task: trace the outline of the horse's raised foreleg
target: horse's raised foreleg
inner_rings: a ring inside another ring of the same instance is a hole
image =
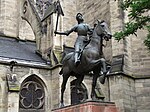
[[[102,57],[101,62],[103,69],[103,75],[101,76],[100,77],[99,79],[102,85],[103,83],[104,85],[106,76],[107,72],[106,67],[106,62],[104,58],[103,59]]]
[[[66,88],[66,84],[68,79],[70,75],[68,73],[67,75],[63,75],[63,81],[61,87],[61,96],[60,107],[63,107],[64,105],[64,101],[63,96],[64,98],[64,92]]]
[[[107,73],[106,66],[106,60],[103,58],[101,58],[101,62],[103,69],[103,73],[106,74]]]

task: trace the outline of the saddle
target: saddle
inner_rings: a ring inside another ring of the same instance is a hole
[[[69,51],[66,55],[68,56],[65,56],[62,60],[62,64],[64,61],[65,59],[65,61],[68,60],[73,56],[74,56],[75,51],[73,50],[72,49],[70,53]],[[87,45],[89,44],[91,39],[87,40],[84,40],[84,44],[80,50],[79,59],[81,58],[82,54],[82,53]]]

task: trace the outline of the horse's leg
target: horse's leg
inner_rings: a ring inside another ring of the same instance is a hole
[[[61,87],[61,96],[60,107],[63,107],[64,106],[64,102],[63,98],[64,96],[64,92],[66,88],[66,84],[68,79],[70,75],[69,73],[67,74],[63,74],[63,81]]]
[[[103,69],[103,74],[106,74],[107,73],[106,66],[106,60],[103,58],[101,58],[101,61]]]
[[[76,74],[76,77],[77,79],[75,83],[75,87],[77,94],[81,94],[83,93],[79,93],[82,92],[82,88],[81,84],[84,78],[84,75],[78,74]],[[83,98],[82,101],[80,98],[79,102],[82,102],[87,99]]]
[[[97,83],[97,79],[99,76],[99,70],[98,70],[94,71],[94,73],[92,82],[92,86],[91,97],[93,101],[95,98],[96,93],[95,92],[95,88]]]
[[[77,90],[80,86],[84,78],[84,75],[81,75],[79,74],[75,77],[77,78],[76,85]]]
[[[104,58],[103,59],[102,57],[101,62],[103,69],[103,75],[101,76],[100,77],[99,79],[102,85],[103,83],[104,85],[106,76],[107,72],[106,67],[106,62]]]

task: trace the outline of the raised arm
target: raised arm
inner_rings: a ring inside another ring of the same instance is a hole
[[[53,33],[61,35],[67,35],[68,37],[68,33],[66,32],[60,32],[56,31]]]
[[[69,34],[75,31],[76,31],[77,26],[74,26],[74,27],[69,30],[68,30],[64,32],[60,32],[56,31],[54,32],[55,34],[64,35],[68,36]]]

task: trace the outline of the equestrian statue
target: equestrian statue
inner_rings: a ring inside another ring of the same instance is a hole
[[[55,31],[55,34],[66,35],[67,37],[70,33],[74,32],[78,33],[76,34],[78,35],[74,46],[75,46],[75,51],[67,54],[63,59],[62,64],[62,68],[59,74],[63,76],[63,80],[61,88],[61,102],[60,100],[61,106],[64,106],[64,101],[63,99],[67,81],[70,76],[75,76],[77,79],[76,83],[76,87],[78,88],[82,82],[84,78],[84,75],[89,74],[91,71],[93,76],[92,85],[91,98],[93,99],[95,94],[95,90],[97,79],[100,75],[100,81],[103,85],[104,84],[106,75],[107,73],[106,66],[106,62],[103,53],[103,40],[104,40],[108,41],[112,36],[109,30],[108,26],[105,21],[97,21],[97,22],[94,26],[94,28],[91,28],[88,24],[84,23],[83,15],[80,13],[79,12],[76,16],[76,21],[77,19],[78,24],[74,26],[69,30],[64,32],[61,32]]]

